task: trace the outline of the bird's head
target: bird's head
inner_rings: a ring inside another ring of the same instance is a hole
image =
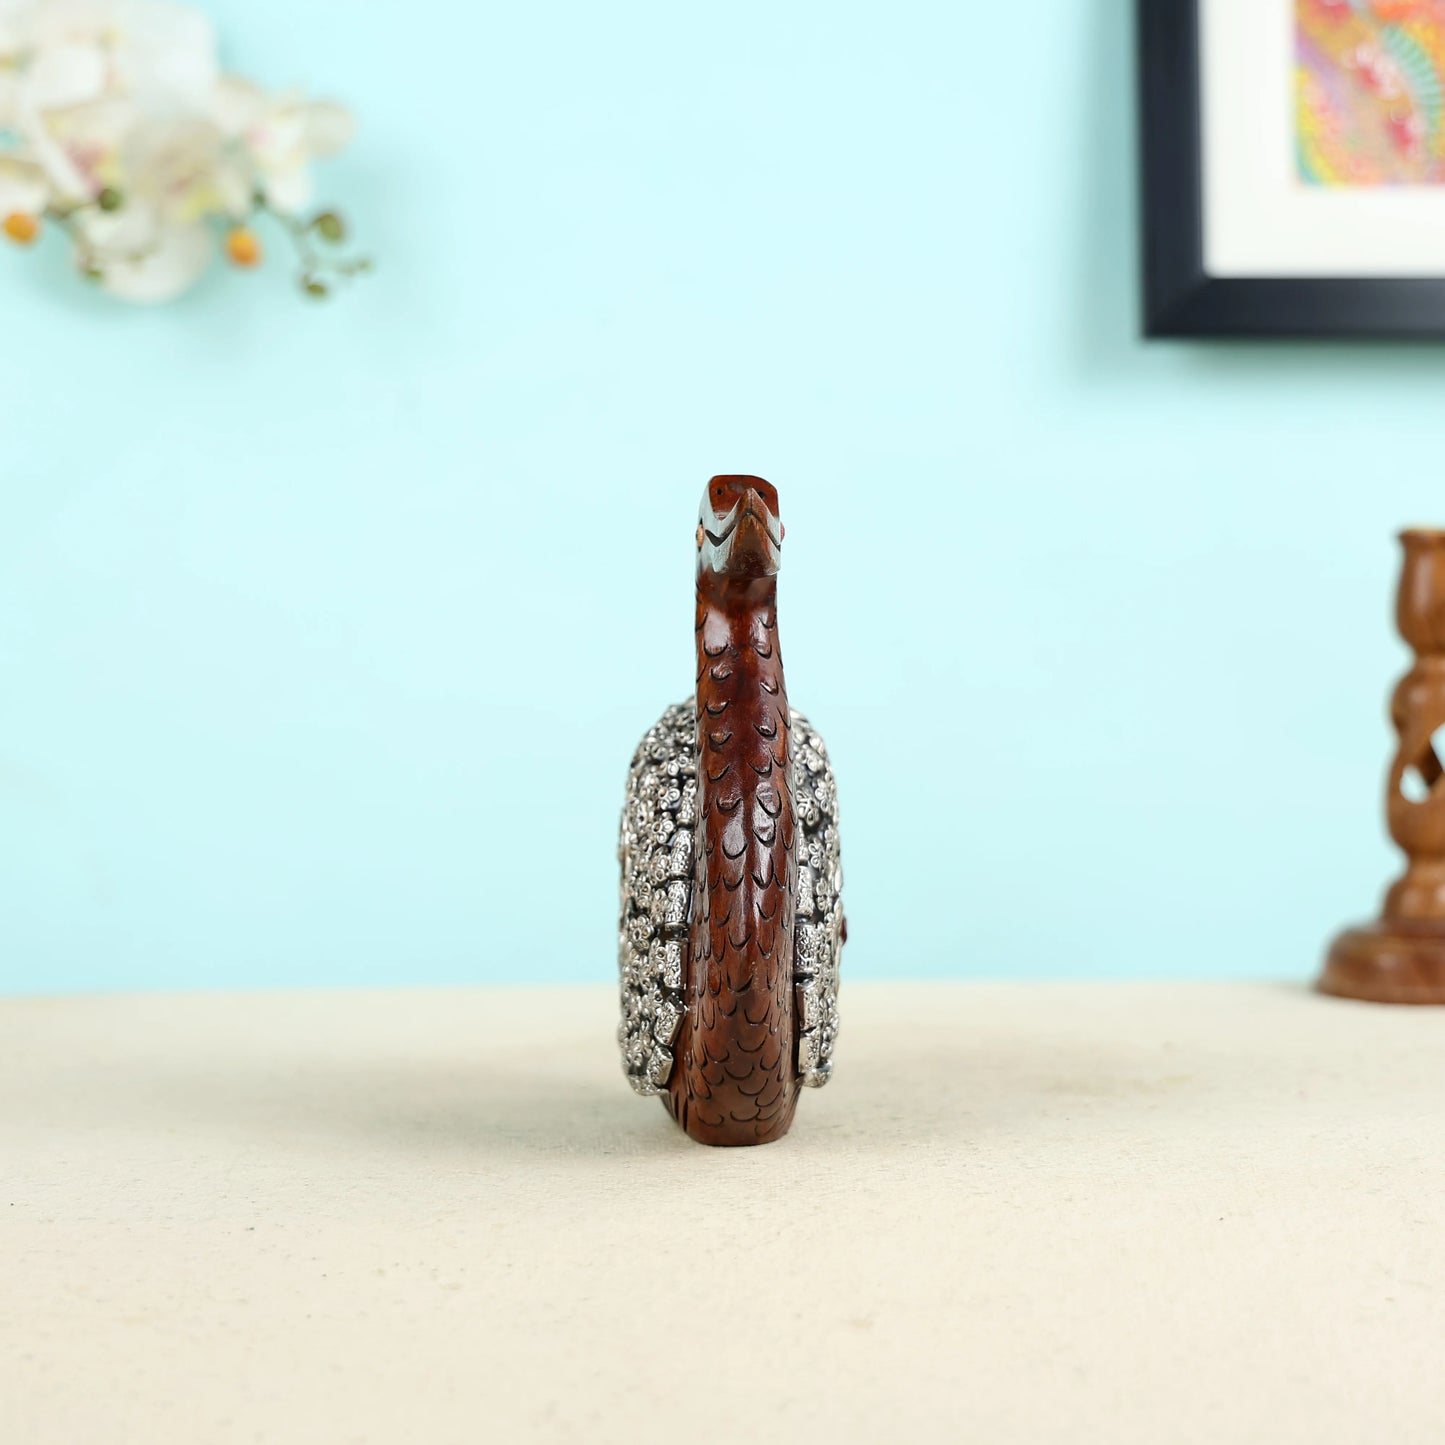
[[[784,530],[779,518],[776,488],[759,477],[743,475],[713,476],[703,494],[696,535],[698,576],[747,583],[775,575],[779,571]]]

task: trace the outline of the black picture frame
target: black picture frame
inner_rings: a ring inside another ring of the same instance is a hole
[[[1294,337],[1445,338],[1445,255],[1440,278],[1320,277],[1215,277],[1205,269],[1202,134],[1202,87],[1198,0],[1137,0],[1144,333],[1149,338]]]

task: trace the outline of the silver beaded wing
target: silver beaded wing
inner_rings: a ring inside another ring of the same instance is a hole
[[[657,1094],[665,1088],[675,1063],[672,1048],[684,1013],[683,968],[692,901],[697,803],[695,702],[689,700],[668,709],[640,743],[630,767],[620,835],[621,891],[619,954],[622,1016],[618,1034],[626,1077],[639,1095]],[[829,1080],[838,1028],[838,987],[843,924],[842,881],[835,780],[823,742],[802,714],[792,709],[791,780],[797,824],[798,870],[794,964],[797,1015],[799,1022],[798,1065],[803,1084],[819,1088]]]

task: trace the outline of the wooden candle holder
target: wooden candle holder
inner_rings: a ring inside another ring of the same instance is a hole
[[[1445,551],[1445,530],[1412,529],[1400,534],[1405,554],[1397,604],[1398,630],[1417,654],[1414,665],[1395,689],[1390,713],[1399,741],[1388,784],[1387,813],[1390,834],[1407,856],[1407,869],[1388,891],[1380,922],[1343,932],[1332,944],[1318,987],[1330,995],[1387,1003],[1445,1004],[1445,553]]]

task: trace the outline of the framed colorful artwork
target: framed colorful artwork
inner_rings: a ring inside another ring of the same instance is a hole
[[[1144,319],[1148,336],[1445,336],[1445,0],[1138,0],[1143,187]]]

